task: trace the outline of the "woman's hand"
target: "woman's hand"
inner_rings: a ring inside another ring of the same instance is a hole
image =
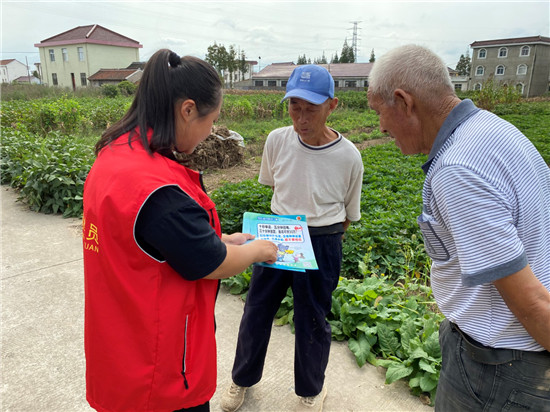
[[[231,235],[222,235],[222,241],[226,244],[227,250],[227,254],[225,260],[215,270],[205,277],[207,279],[223,279],[241,273],[252,264],[258,262],[275,263],[277,258],[277,247],[273,242],[266,240],[256,240],[246,243],[249,240],[255,239],[253,235],[240,233],[235,233]]]
[[[277,246],[272,242],[267,240],[263,240],[259,239],[252,242],[248,245],[255,247],[258,254],[258,258],[257,258],[256,262],[263,262],[271,264],[275,263],[277,259]]]
[[[237,232],[236,233],[230,234],[222,234],[221,240],[226,244],[237,245],[241,245],[245,243],[250,240],[254,240],[255,236],[247,233],[243,233]]]

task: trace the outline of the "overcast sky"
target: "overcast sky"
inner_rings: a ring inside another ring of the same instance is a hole
[[[215,42],[244,51],[248,60],[257,60],[262,68],[271,63],[293,61],[304,54],[313,60],[325,54],[328,60],[336,53],[340,55],[345,39],[352,46],[354,22],[358,22],[357,27],[358,62],[367,62],[373,49],[377,58],[392,48],[403,44],[414,43],[429,47],[441,56],[448,66],[454,68],[461,55],[470,52],[469,46],[473,41],[540,35],[550,36],[550,4],[548,0],[526,1],[366,1],[229,1],[79,1],[45,1],[1,0],[1,59],[14,58],[30,65],[39,61],[38,49],[33,44],[78,26],[98,24],[137,41],[144,46],[140,50],[140,61],[146,61],[157,49],[167,47],[182,55],[188,54],[204,58],[208,46]]]

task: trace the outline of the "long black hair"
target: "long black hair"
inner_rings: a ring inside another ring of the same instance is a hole
[[[170,156],[175,146],[175,105],[180,100],[192,99],[195,103],[200,117],[207,115],[217,108],[222,98],[222,85],[219,75],[211,65],[200,59],[189,56],[181,58],[175,53],[167,49],[161,49],[150,58],[146,65],[134,99],[129,109],[122,119],[107,129],[95,146],[96,155],[105,147],[122,135],[130,131],[128,145],[138,136],[146,150],[150,153],[157,152],[161,154]],[[149,143],[146,133],[150,127],[154,132]]]

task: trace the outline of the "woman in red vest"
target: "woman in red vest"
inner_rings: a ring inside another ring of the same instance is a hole
[[[218,118],[222,102],[222,85],[216,70],[203,60],[180,56],[164,48],[153,55],[146,66],[133,103],[123,118],[106,131],[96,145],[97,158],[86,180],[84,191],[83,239],[85,286],[85,337],[87,400],[94,409],[104,412],[173,411],[207,411],[216,387],[216,356],[214,307],[220,279],[238,274],[255,262],[276,261],[276,245],[261,239],[246,243],[252,235],[238,233],[230,235],[222,234],[214,204],[204,191],[199,174],[175,161],[174,152],[192,153],[196,146],[210,134],[213,122]]]

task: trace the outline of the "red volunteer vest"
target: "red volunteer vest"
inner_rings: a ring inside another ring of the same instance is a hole
[[[216,388],[216,348],[214,332],[214,308],[218,285],[218,280],[186,281],[166,263],[155,260],[140,249],[134,238],[134,224],[139,210],[149,195],[159,188],[168,185],[177,185],[207,211],[217,234],[221,237],[221,230],[214,204],[202,189],[199,174],[159,154],[149,155],[140,142],[135,141],[130,148],[127,133],[101,151],[88,176],[84,187],[83,245],[85,285],[85,339],[87,400],[95,410],[108,412],[170,411],[202,404],[210,400]]]

